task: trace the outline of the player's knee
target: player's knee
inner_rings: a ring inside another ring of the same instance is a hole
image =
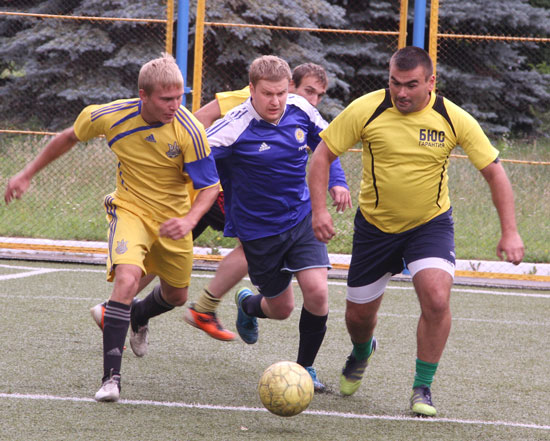
[[[134,296],[138,289],[139,283],[141,276],[141,270],[136,271],[132,265],[126,265],[122,266],[120,265],[115,268],[115,286],[117,291],[122,292],[129,293],[129,295]]]
[[[291,314],[294,308],[294,304],[287,304],[283,305],[278,305],[278,307],[272,310],[272,314],[270,318],[278,320],[284,320],[290,317]]]
[[[175,307],[183,306],[186,302],[188,297],[188,288],[171,288],[169,289],[163,290],[162,295],[163,293],[164,300],[169,304]]]
[[[346,309],[345,318],[347,324],[353,326],[357,326],[369,328],[373,328],[376,326],[377,318],[377,309],[374,308],[370,309],[365,307],[365,305],[356,306],[356,307],[348,305]]]
[[[429,318],[437,319],[450,313],[450,306],[448,297],[445,295],[436,296],[431,296],[428,300],[424,301],[421,306],[423,314]]]

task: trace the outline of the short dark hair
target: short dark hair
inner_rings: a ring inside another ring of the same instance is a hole
[[[390,59],[390,67],[395,66],[398,70],[409,71],[414,69],[419,66],[423,67],[426,73],[426,77],[429,78],[433,73],[433,63],[431,58],[428,53],[424,49],[414,46],[408,46],[396,51]]]
[[[325,88],[328,84],[328,77],[325,69],[321,66],[317,64],[311,63],[305,63],[297,66],[293,69],[292,74],[292,79],[294,83],[295,87],[299,87],[304,77],[309,76],[314,76]]]

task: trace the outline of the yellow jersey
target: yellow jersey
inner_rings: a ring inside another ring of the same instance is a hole
[[[400,113],[393,105],[388,89],[373,92],[358,98],[339,114],[320,135],[334,155],[340,155],[361,141],[362,147],[362,176],[359,200],[359,207],[366,220],[384,232],[397,233],[422,225],[450,208],[448,181],[449,158],[454,147],[460,145],[476,168],[483,169],[498,157],[498,152],[492,145],[475,119],[465,111],[445,98],[432,93],[428,105],[420,111],[407,114]]]
[[[142,214],[161,222],[173,217],[183,217],[189,210],[191,203],[186,184],[192,182],[195,190],[220,185],[214,161],[203,126],[184,106],[180,107],[171,123],[150,125],[141,118],[141,99],[125,99],[101,105],[90,105],[81,112],[74,124],[74,131],[80,141],[86,141],[103,134],[109,146],[118,159],[116,189],[113,194],[118,204],[132,210],[138,210]]]
[[[220,108],[221,113],[221,117],[223,117],[231,110],[235,107],[241,104],[245,101],[250,97],[250,90],[248,85],[242,89],[238,90],[223,92],[219,92],[215,94],[216,99]]]

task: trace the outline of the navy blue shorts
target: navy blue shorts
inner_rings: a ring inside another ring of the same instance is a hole
[[[241,241],[248,264],[248,272],[252,282],[264,297],[276,297],[287,289],[292,280],[293,273],[312,268],[331,268],[326,245],[322,242],[318,241],[313,232],[310,213],[301,222],[294,227],[280,234],[248,241]]]
[[[414,262],[423,259],[435,258],[432,264],[422,266],[427,267],[439,267],[438,261],[444,264],[443,268],[447,267],[452,269],[455,265],[454,238],[454,223],[451,209],[436,217],[425,224],[401,233],[392,234],[383,232],[366,220],[358,208],[355,218],[352,255],[348,277],[348,287],[362,287],[377,281],[387,274],[399,274],[403,269],[403,259],[411,270],[414,266]]]

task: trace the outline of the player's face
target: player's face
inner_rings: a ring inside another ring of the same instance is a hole
[[[430,92],[434,89],[435,79],[433,75],[427,78],[424,67],[418,66],[414,69],[405,71],[399,70],[394,66],[390,66],[389,77],[389,85],[390,93],[393,103],[401,113],[406,114],[422,110],[428,103],[430,99]]]
[[[171,123],[182,101],[183,89],[181,86],[173,86],[164,88],[157,86],[152,93],[148,94],[141,88],[139,94],[142,101],[141,117],[149,124],[153,124],[158,123],[167,124]]]
[[[285,109],[289,87],[289,80],[287,79],[277,81],[259,80],[256,86],[250,83],[250,92],[252,100],[252,105],[261,118],[268,122],[275,124],[279,121]]]
[[[290,83],[289,92],[297,94],[307,99],[310,104],[316,107],[319,104],[326,92],[326,86],[321,83],[315,76],[311,75],[307,76],[304,76],[299,86],[295,86],[293,82]]]

